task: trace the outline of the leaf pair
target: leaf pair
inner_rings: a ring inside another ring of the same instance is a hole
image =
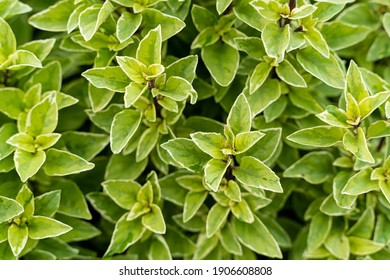
[[[290,140],[305,145],[310,145],[320,147],[327,147],[332,146],[341,141],[344,147],[359,159],[365,162],[373,163],[374,159],[369,150],[365,133],[361,126],[363,120],[372,114],[372,112],[386,102],[390,96],[390,91],[385,91],[370,95],[363,79],[361,73],[356,64],[352,61],[348,69],[344,95],[346,103],[346,110],[329,105],[325,111],[316,116],[330,126],[320,126],[304,129],[296,132],[287,137]],[[374,134],[372,129],[369,128],[370,133]]]
[[[16,45],[16,39],[14,34],[10,26],[4,19],[0,17],[0,70],[7,70],[16,71],[28,67],[38,68],[42,68],[41,60],[31,51],[26,49],[21,49],[17,50]]]
[[[149,230],[157,234],[164,234],[166,230],[165,222],[160,207],[157,205],[161,198],[161,191],[157,176],[155,172],[151,172],[147,177],[147,182],[142,186],[137,182],[130,180],[110,180],[103,183],[104,189],[113,201],[122,208],[130,211],[119,219],[116,225],[110,245],[105,255],[108,256],[116,253],[120,253],[139,240],[145,232],[145,230]],[[124,231],[123,227],[129,229]],[[126,237],[124,234],[126,231]]]
[[[168,151],[172,158],[182,166],[192,171],[198,172],[203,169],[205,183],[212,191],[217,191],[223,178],[230,180],[229,176],[233,175],[242,183],[252,186],[280,192],[282,191],[279,180],[275,173],[259,160],[253,157],[247,156],[242,158],[237,167],[234,161],[235,156],[246,151],[256,144],[264,134],[258,131],[250,131],[252,118],[250,108],[245,95],[241,94],[236,100],[231,109],[227,119],[227,125],[225,126],[224,135],[216,133],[204,133],[198,132],[191,135],[192,141],[187,139],[179,138],[171,140],[161,146]]]
[[[7,240],[15,257],[16,256],[20,255],[27,243],[28,239],[36,240],[59,236],[68,232],[72,229],[71,227],[50,217],[57,211],[59,204],[47,205],[45,206],[40,204],[39,197],[34,198],[33,194],[25,184],[19,192],[15,200],[0,196],[0,208],[2,213],[4,213],[0,221],[0,242]],[[59,191],[51,194],[59,195]],[[50,193],[44,194],[49,195]],[[40,206],[39,208],[35,206]]]

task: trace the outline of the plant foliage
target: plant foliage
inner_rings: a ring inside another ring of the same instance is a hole
[[[384,0],[73,0],[0,0],[0,259],[314,259],[390,259],[390,2]]]

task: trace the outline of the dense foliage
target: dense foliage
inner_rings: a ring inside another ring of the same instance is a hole
[[[67,0],[0,0],[0,259],[266,259],[390,259],[390,2],[385,0]]]

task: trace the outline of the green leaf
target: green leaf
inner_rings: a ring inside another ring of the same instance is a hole
[[[117,222],[117,220],[122,219],[126,220],[127,215],[128,217],[128,211],[124,216],[125,210],[121,208],[115,203],[112,200],[108,195],[101,192],[90,192],[92,193],[88,193],[86,197],[87,197],[88,201],[99,214],[105,219],[113,224]],[[141,224],[140,221],[139,224]]]
[[[1,160],[0,161],[0,173],[6,173],[14,169],[15,167],[13,159],[13,158],[11,155]]]
[[[334,170],[332,165],[333,161],[333,156],[329,153],[324,151],[322,152],[312,152],[305,155],[284,171],[283,176],[289,178],[302,178],[311,184],[320,184],[326,181],[331,178]]]
[[[151,211],[148,213],[142,216],[141,221],[142,219],[142,224],[149,230],[155,232],[153,233],[161,234],[165,234],[166,228],[165,222],[161,210],[157,205],[153,204],[151,207]]]
[[[307,242],[308,249],[309,251],[313,251],[318,248],[323,244],[331,230],[332,226],[332,217],[326,215],[320,212],[317,212],[317,213],[313,215],[310,225],[308,237]]]
[[[229,179],[227,187],[224,190],[224,194],[230,199],[234,201],[239,202],[241,201],[241,193],[240,188],[237,182],[230,180]]]
[[[175,76],[170,76],[165,84],[158,93],[161,95],[169,98],[176,101],[183,101],[189,96],[191,96],[191,104],[194,104],[196,101],[197,95],[191,84],[186,80],[183,78]]]
[[[133,82],[131,82],[125,89],[125,94],[124,99],[125,103],[125,107],[128,108],[135,104],[143,94],[148,91],[148,87],[149,86],[140,84]]]
[[[357,196],[344,194],[343,195],[342,190],[346,184],[350,177],[350,173],[346,171],[340,171],[335,177],[333,181],[333,196],[335,201],[338,206],[347,209],[351,209],[353,206],[357,198]]]
[[[250,105],[253,116],[257,115],[269,106],[278,99],[281,95],[281,84],[278,80],[274,79],[267,79],[260,88],[251,95],[247,94],[246,95],[248,102]]]
[[[262,35],[265,50],[268,56],[275,58],[277,62],[282,62],[284,59],[285,52],[289,44],[290,40],[290,29],[288,23],[284,28],[280,28],[278,24],[272,22],[265,25]]]
[[[156,235],[152,240],[150,247],[150,249],[148,255],[148,259],[151,260],[171,260],[172,258],[169,247],[163,236],[159,235]]]
[[[35,137],[42,134],[47,134],[52,133],[55,129],[57,125],[58,119],[58,110],[56,100],[54,95],[50,95],[34,106],[28,113],[26,123],[26,132],[30,135]]]
[[[229,6],[232,2],[232,0],[217,0],[216,4],[216,8],[218,13],[219,14],[221,15]]]
[[[388,34],[383,32],[377,36],[375,40],[368,51],[367,56],[367,61],[371,62],[376,61],[380,59],[385,58],[389,56],[389,45]]]
[[[117,22],[116,35],[119,41],[122,43],[131,38],[134,33],[136,32],[140,25],[142,21],[142,15],[140,14],[134,14],[127,12],[123,12]]]
[[[49,54],[53,48],[56,41],[54,38],[49,38],[51,39],[46,39],[30,41],[18,47],[19,50],[25,50],[29,51],[35,55],[40,61],[43,61]]]
[[[137,200],[137,195],[140,189],[141,189],[141,185],[134,181],[126,180],[111,180],[101,183],[105,191],[115,203],[126,210],[130,210],[134,204]]]
[[[7,140],[11,137],[18,132],[15,124],[13,123],[7,123],[3,125],[2,125],[0,129],[0,160],[4,159],[5,158],[11,154],[15,149],[14,147],[6,143]]]
[[[221,206],[221,205],[217,203],[213,205],[208,213],[206,221],[206,234],[208,238],[212,237],[221,227],[225,222],[230,211],[231,210],[227,207]]]
[[[153,195],[153,187],[150,181],[147,181],[146,184],[145,183],[137,194],[137,200],[140,204],[141,202],[141,206],[151,206],[153,203],[154,196]],[[148,210],[150,210],[149,208]]]
[[[0,2],[0,10],[1,10],[0,14],[0,18],[6,19],[8,16],[11,17],[15,15],[14,12],[22,5],[24,6],[21,6],[27,10],[28,11],[22,11],[21,13],[27,12],[31,11],[31,7],[22,3],[18,1],[6,0],[4,0]]]
[[[197,132],[190,135],[194,143],[204,152],[208,154],[212,157],[218,159],[222,159],[226,156],[222,153],[222,149],[226,148],[225,147],[225,143],[226,139],[221,135],[222,134],[209,132],[210,133],[201,132]]]
[[[239,52],[234,48],[228,45],[221,42],[218,42],[214,44],[201,49],[201,55],[202,59],[211,75],[219,85],[224,86],[228,86],[233,80],[236,75],[237,70],[239,65]],[[220,63],[222,61],[225,63]]]
[[[144,131],[138,143],[136,155],[136,160],[137,162],[141,161],[147,157],[151,152],[156,145],[160,134],[157,128],[158,127],[150,127]]]
[[[85,78],[97,88],[105,88],[114,91],[121,92],[125,92],[125,88],[129,85],[131,81],[122,69],[118,66],[111,67],[97,68],[90,69],[80,74]]]
[[[32,87],[37,84],[40,83],[42,87],[42,92],[51,91],[60,91],[61,87],[62,79],[62,70],[61,65],[58,61],[54,61],[47,64],[41,69],[39,69],[32,74],[30,78],[25,84],[25,89]]]
[[[16,71],[28,66],[30,66],[36,68],[42,68],[42,66],[41,62],[32,52],[25,50],[17,50],[17,51],[9,56],[7,61],[1,67],[5,67],[10,70]]]
[[[234,232],[237,237],[241,243],[250,249],[259,254],[267,256],[273,258],[282,258],[282,254],[278,245],[274,238],[259,218],[255,216],[254,222],[250,224],[246,223],[234,218],[232,223]]]
[[[384,14],[383,19],[383,26],[389,37],[390,37],[390,13],[388,12]]]
[[[390,189],[389,182],[387,181],[379,181],[379,186],[381,191],[385,197],[388,202],[390,203]]]
[[[136,163],[135,154],[136,153],[132,153],[128,155],[114,154],[111,156],[105,172],[105,176],[104,176],[106,180],[115,179],[121,179],[132,180],[138,178],[145,169],[148,163],[148,158],[146,158],[142,161]],[[131,165],[131,169],[127,168]]]
[[[218,245],[218,239],[217,235],[213,235],[212,237],[208,238],[207,238],[206,234],[202,234],[204,233],[198,235],[196,246],[197,249],[194,254],[193,257],[194,260],[203,259],[209,254],[210,254],[213,249]]]
[[[147,66],[154,64],[161,64],[161,46],[162,42],[161,33],[161,26],[158,27],[148,32],[148,33],[141,41],[138,47],[136,57],[139,61]]]
[[[388,121],[380,120],[370,124],[367,131],[367,136],[366,134],[367,139],[374,138],[380,138],[390,136],[390,124]]]
[[[110,142],[111,150],[116,154],[120,153],[129,141],[139,127],[142,117],[141,113],[139,111],[127,109],[116,114],[112,123],[110,134]]]
[[[92,133],[86,132],[73,131],[69,131],[61,134],[61,139],[65,145],[68,151],[81,157],[89,161],[93,159],[97,155],[106,147],[109,142],[109,136],[105,134]]]
[[[16,40],[13,32],[11,28],[7,22],[2,18],[0,18],[0,48],[0,65],[7,60],[8,57],[16,51]]]
[[[390,229],[389,225],[389,221],[387,217],[383,214],[379,214],[377,217],[377,221],[376,223],[374,236],[373,240],[376,242],[384,244],[389,244],[390,238],[389,240],[390,235],[389,230]]]
[[[240,38],[235,38],[235,40],[234,41],[240,51],[242,51],[246,52],[249,56],[254,58],[258,60],[263,60],[264,56],[266,55],[263,42],[260,38],[254,37],[244,37]]]
[[[195,26],[198,31],[200,32],[204,29],[210,26],[214,26],[217,22],[217,16],[208,9],[204,7],[198,5],[193,3],[191,11],[191,16]]]
[[[334,50],[340,50],[354,45],[366,39],[368,35],[372,32],[372,29],[368,27],[349,24],[341,21],[333,21],[328,23],[324,23],[321,29],[321,33],[326,41],[330,48]]]
[[[352,95],[359,104],[363,99],[369,97],[369,94],[361,73],[356,63],[352,60],[348,68],[346,79],[345,92],[348,93],[352,94]]]
[[[52,148],[46,151],[47,158],[44,166],[44,170],[47,175],[52,176],[61,176],[78,173],[84,171],[91,170],[95,165],[74,154],[70,153],[66,151],[57,150],[57,149]]]
[[[331,54],[327,59],[311,47],[307,47],[299,51],[297,55],[297,60],[302,67],[311,74],[321,80],[328,85],[335,88],[344,88],[344,74],[340,66],[338,60]]]
[[[210,159],[211,157],[198,148],[194,142],[188,139],[182,138],[177,138],[162,144],[161,147],[166,150],[173,159],[182,167],[195,172],[199,172],[203,170],[203,168]]]
[[[9,224],[7,223],[4,223],[0,224],[0,244],[7,240],[8,238],[8,232]],[[3,259],[3,258],[4,257],[0,258]],[[1,201],[1,197],[0,199]]]
[[[312,15],[313,17],[318,19],[318,21],[323,22],[330,20],[332,18],[342,10],[345,6],[345,4],[334,4],[323,2],[319,2],[315,4],[317,8]]]
[[[34,214],[39,216],[43,216],[52,217],[56,213],[59,208],[61,196],[61,190],[56,190],[48,192],[34,198],[35,209],[34,210]]]
[[[251,209],[245,200],[241,200],[240,202],[237,202],[230,207],[231,211],[236,218],[243,222],[250,223],[252,223],[254,220],[254,216]]]
[[[143,20],[142,22],[144,25],[143,32],[147,32],[152,29],[158,27],[160,24],[161,28],[161,36],[163,42],[179,32],[185,27],[185,23],[177,17],[173,16],[163,13],[156,9],[148,8],[142,11]]]
[[[280,79],[289,84],[296,87],[300,87],[304,88],[308,86],[303,78],[288,60],[284,60],[280,63],[279,63],[278,67],[275,68],[276,72]]]
[[[249,94],[253,94],[255,91],[261,87],[267,78],[273,67],[272,65],[271,65],[267,62],[260,62],[255,68],[250,77],[249,82]]]
[[[329,53],[329,48],[326,41],[322,35],[321,32],[316,29],[317,28],[311,27],[313,28],[310,28],[305,32],[303,34],[304,37],[308,43],[322,55],[326,58],[329,58],[330,52]]]
[[[60,139],[61,135],[62,134],[55,133],[51,133],[49,134],[42,134],[37,136],[35,140],[35,145],[37,150],[44,150],[56,144],[59,139]]]
[[[51,237],[55,237],[66,233],[72,229],[71,227],[63,223],[51,218],[42,216],[33,216],[28,221],[28,236],[33,239],[42,239]]]
[[[55,32],[67,31],[67,25],[69,17],[75,8],[74,4],[72,0],[64,0],[60,1],[46,9],[30,17],[28,22],[33,26],[39,29]]]
[[[23,186],[18,193],[15,200],[22,205],[24,210],[22,216],[26,218],[33,216],[35,207],[34,202],[34,196],[32,192],[27,186],[28,185],[23,185]]]
[[[207,162],[207,163],[204,169],[204,178],[205,184],[215,192],[217,191],[224,176],[231,163],[231,159],[224,161],[217,159],[214,159],[214,158]]]
[[[366,137],[365,137],[363,129],[360,126],[357,130],[357,134],[356,135],[350,132],[348,132],[344,135],[343,140],[344,147],[357,157],[359,160],[370,163],[374,163],[375,161],[371,153],[368,148]]]
[[[2,196],[0,196],[0,207],[2,215],[0,217],[0,224],[4,223],[5,222],[22,213],[23,213],[24,210],[22,205],[16,201],[12,199]]]
[[[233,105],[230,110],[227,120],[227,124],[235,135],[245,132],[249,132],[251,127],[251,119],[252,119],[250,107],[247,99],[244,94],[240,94],[235,101]]]
[[[70,216],[85,219],[91,219],[92,217],[90,212],[85,198],[82,192],[78,186],[74,181],[63,178],[58,178],[53,182],[53,186],[49,189],[61,190],[61,198],[59,207],[57,212]]]
[[[15,257],[19,255],[26,245],[28,238],[28,226],[24,225],[19,226],[15,224],[11,224],[8,229],[8,242]]]
[[[229,222],[220,230],[219,240],[220,239],[221,244],[224,248],[224,249],[233,254],[238,255],[242,255],[243,251],[241,246],[233,232],[232,228]]]
[[[185,223],[189,221],[190,219],[194,217],[194,216],[203,204],[208,195],[208,193],[204,191],[199,192],[191,191],[189,192],[188,192],[185,198],[183,209],[183,222]]]
[[[68,107],[77,103],[79,100],[75,98],[70,95],[62,93],[58,91],[50,91],[48,92],[47,92],[42,96],[43,98],[51,94],[55,94],[56,98],[57,106],[58,106],[58,110]]]
[[[264,110],[264,114],[265,120],[268,124],[269,123],[280,117],[287,107],[288,103],[288,100],[286,96],[282,96]]]
[[[338,205],[335,200],[333,194],[330,194],[329,196],[324,199],[320,207],[320,211],[325,214],[331,216],[342,216],[347,214],[351,212],[351,209],[343,208],[339,206]]]
[[[349,116],[352,120],[353,118],[352,122],[355,122],[360,114],[360,112],[357,112],[357,116],[353,116],[350,111],[349,113],[348,111],[349,115],[343,110],[333,105],[329,105],[325,108],[327,109],[321,113],[316,115],[316,116],[324,122],[330,125],[335,127],[346,128],[350,128],[354,125],[350,124],[351,121],[347,119]],[[355,102],[347,102],[351,105],[356,104],[356,99]],[[358,110],[357,106],[354,108]],[[351,96],[350,93],[349,96]]]
[[[294,9],[292,9],[289,19],[297,19],[304,18],[310,15],[315,11],[317,10],[317,7],[313,5],[307,4],[305,4],[299,7],[295,7]]]
[[[145,74],[146,74],[148,70],[147,66],[136,59],[132,57],[121,56],[117,56],[116,59],[119,65],[126,75],[133,81],[140,84],[145,82]],[[140,85],[139,86],[142,90],[143,86]]]
[[[89,41],[94,35],[100,26],[114,10],[114,6],[107,0],[102,5],[96,4],[86,9],[80,14],[79,19],[79,24],[80,32],[86,41]]]
[[[350,236],[359,237],[363,238],[370,239],[374,230],[375,222],[375,214],[373,209],[371,208],[366,208],[366,209],[362,214],[357,222],[348,230],[347,234]]]
[[[191,83],[195,81],[194,80],[196,75],[196,69],[198,62],[198,57],[195,55],[190,55],[183,58],[177,60],[168,66],[166,67],[165,72],[166,76],[168,79],[172,76],[176,76],[184,78],[186,80]]]
[[[290,141],[304,145],[319,147],[328,147],[332,146],[338,142],[342,140],[345,133],[344,129],[338,127],[326,126],[318,126],[316,127],[308,128],[297,131],[288,136],[287,139]]]
[[[35,175],[45,162],[46,160],[46,153],[40,150],[36,151],[36,153],[32,153],[26,152],[20,149],[16,149],[14,156],[15,167],[18,174],[23,183],[24,182],[25,182],[30,178]]]
[[[389,99],[390,95],[390,91],[384,91],[382,92],[376,93],[375,95],[366,97],[367,98],[362,99],[359,105],[360,110],[362,119],[363,119],[369,116],[375,110]]]
[[[379,251],[386,245],[384,244],[378,243],[371,240],[366,239],[358,237],[350,236],[349,235],[350,250],[352,254],[362,256],[369,255]]]
[[[214,26],[210,26],[202,30],[193,41],[191,45],[191,49],[202,48],[215,44],[220,38],[220,36]]]
[[[66,242],[74,242],[88,240],[100,235],[101,231],[97,228],[95,227],[91,224],[83,220],[70,217],[62,215],[58,215],[57,214],[56,219],[69,226],[72,227],[72,230],[60,236],[60,239]]]
[[[140,219],[130,221],[126,221],[127,213],[121,217],[116,224],[111,240],[110,244],[104,256],[106,257],[121,253],[125,251],[128,247],[135,243],[141,238],[145,231],[145,229],[141,223]]]
[[[176,177],[176,182],[182,187],[190,191],[197,192],[201,192],[205,190],[204,183],[203,185],[203,180],[201,175],[184,175],[177,178]]]
[[[40,250],[48,251],[56,256],[56,258],[61,260],[74,258],[78,255],[79,251],[79,250],[69,245],[65,242],[58,238],[48,238],[50,239],[46,239],[40,240],[36,248]]]
[[[195,246],[194,242],[190,239],[178,229],[174,227],[168,225],[167,227],[167,231],[164,237],[166,241],[169,246],[172,256],[177,257],[182,257],[186,256],[191,255],[193,254],[195,250]]]
[[[89,100],[91,103],[91,107],[93,111],[94,112],[98,112],[104,109],[112,99],[115,93],[115,92],[108,90],[104,88],[98,88],[89,83],[88,86],[88,94]]]
[[[282,225],[278,222],[276,218],[268,216],[262,216],[260,217],[262,221],[267,228],[275,239],[280,247],[285,248],[290,248],[292,247],[292,243],[291,239],[289,235]],[[287,226],[288,230],[289,229],[291,228]]]
[[[265,134],[259,131],[251,131],[247,132],[244,132],[237,134],[234,143],[236,153],[239,154],[245,152],[258,142]]]
[[[321,102],[319,102],[318,97],[317,95],[312,95],[314,94],[310,91],[306,89],[305,90],[301,89],[297,89],[295,90],[293,89],[288,95],[290,100],[292,104],[299,108],[303,109],[311,113],[316,114],[321,113],[324,109],[324,108]]]
[[[358,195],[360,194],[367,193],[374,190],[378,190],[379,188],[378,182],[374,180],[371,180],[371,176],[372,170],[371,168],[367,168],[360,171],[350,178],[343,189],[342,188],[342,192],[343,194],[354,195]]]
[[[263,163],[257,159],[250,156],[246,156],[241,159],[240,166],[233,170],[233,174],[236,178],[239,181],[250,186],[267,190],[279,193],[284,192],[281,186],[279,177],[268,167]]]
[[[24,95],[23,91],[17,88],[7,87],[5,88],[1,88],[0,91],[0,111],[9,117],[16,120],[18,119],[20,113],[24,111],[24,109],[25,105],[23,101]]]
[[[350,251],[350,247],[348,238],[344,235],[344,231],[343,224],[339,223],[336,224],[334,223],[333,227],[324,243],[325,247],[331,254],[340,259],[347,260],[349,257]]]

